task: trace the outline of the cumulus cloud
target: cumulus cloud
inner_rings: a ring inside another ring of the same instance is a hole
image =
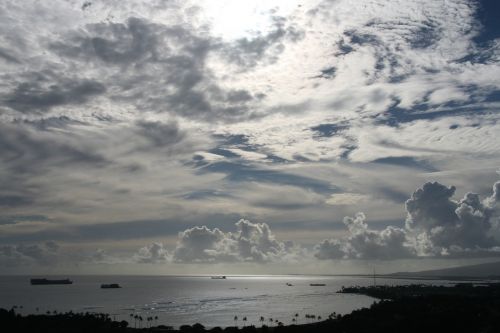
[[[174,251],[173,256],[173,260],[177,262],[232,262],[236,261],[257,262],[266,262],[282,260],[292,260],[297,256],[301,249],[290,242],[284,242],[277,240],[266,223],[253,223],[247,220],[242,219],[235,224],[237,229],[237,232],[224,232],[217,228],[210,229],[205,226],[188,229],[180,233],[177,246]]]
[[[339,239],[325,240],[317,246],[315,256],[319,259],[385,259],[408,258],[413,255],[411,250],[406,243],[406,231],[400,228],[390,226],[381,231],[373,230],[369,229],[365,221],[366,217],[363,213],[359,213],[354,217],[344,217],[344,223],[348,229],[348,235],[346,239]]]
[[[363,213],[358,213],[354,218],[348,217],[344,218],[344,223],[348,230],[347,237],[325,240],[316,246],[315,256],[319,259],[392,259],[418,257],[431,257],[496,255],[500,253],[500,240],[494,236],[498,229],[498,209],[500,182],[496,182],[493,187],[493,194],[482,201],[477,193],[467,193],[459,202],[452,199],[455,192],[455,186],[447,187],[437,182],[428,182],[421,188],[416,190],[406,202],[407,220],[404,228],[389,226],[382,230],[376,230],[370,229],[365,221],[366,217]]]
[[[407,230],[417,234],[417,241],[416,245],[419,253],[426,255],[448,254],[450,252],[457,252],[489,249],[499,244],[491,235],[492,224],[490,220],[492,212],[486,204],[491,205],[492,197],[487,198],[483,204],[476,193],[468,193],[458,202],[451,199],[455,191],[455,187],[447,187],[436,182],[426,184],[421,188],[414,192],[412,196],[406,203],[406,207],[408,214],[406,225]],[[424,239],[425,246],[421,246],[419,240]],[[494,188],[498,187],[496,183]]]
[[[142,247],[134,257],[135,261],[139,263],[165,263],[170,261],[171,257],[168,251],[165,249],[163,244],[158,242],[151,243],[153,244]]]

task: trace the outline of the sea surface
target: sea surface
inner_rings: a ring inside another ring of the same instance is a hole
[[[71,311],[76,312],[101,312],[110,314],[112,319],[128,321],[131,327],[148,326],[147,317],[159,317],[152,324],[160,324],[178,327],[184,324],[200,323],[207,327],[220,327],[251,325],[261,326],[260,316],[265,318],[264,325],[275,326],[270,320],[291,324],[296,312],[298,324],[312,322],[304,316],[310,313],[325,318],[333,312],[345,314],[357,309],[370,306],[375,300],[364,295],[337,294],[342,286],[370,285],[374,283],[373,278],[363,277],[329,276],[297,276],[228,276],[225,280],[202,276],[65,276],[49,278],[70,278],[74,283],[70,285],[30,285],[30,276],[0,276],[0,308],[9,309],[16,305],[16,311],[22,314]],[[378,278],[375,283],[394,285],[420,283],[441,285],[456,282],[439,280],[424,280],[382,279]],[[119,289],[100,289],[102,283],[118,283],[123,287]],[[138,315],[144,318],[142,324],[131,316]],[[309,284],[325,284],[325,286],[313,286]]]

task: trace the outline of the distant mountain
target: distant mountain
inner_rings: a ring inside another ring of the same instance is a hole
[[[492,262],[494,263],[489,263],[456,267],[434,270],[430,270],[415,272],[399,272],[390,275],[402,276],[421,277],[482,277],[480,278],[489,277],[500,277],[500,262]]]

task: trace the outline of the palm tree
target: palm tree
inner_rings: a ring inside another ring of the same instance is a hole
[[[319,321],[323,318],[320,316],[317,317],[318,321]]]
[[[296,322],[298,322],[299,316],[299,314],[297,313],[295,314]]]
[[[142,323],[143,319],[142,316],[139,316],[139,322],[140,326],[139,324],[140,328],[142,328]]]
[[[155,322],[155,326],[157,326],[158,316],[155,316],[154,318]]]
[[[237,324],[238,318],[238,316],[234,316],[235,326],[237,327],[238,326]]]
[[[265,320],[263,316],[260,317],[261,327],[263,324],[264,320]]]
[[[246,316],[242,318],[244,319],[242,319],[244,323],[244,328],[246,325],[247,317]]]

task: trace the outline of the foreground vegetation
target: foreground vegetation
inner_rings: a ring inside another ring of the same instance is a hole
[[[381,299],[369,308],[354,311],[346,316],[332,315],[327,320],[311,324],[271,327],[262,326],[258,328],[251,326],[241,328],[229,327],[224,329],[218,328],[207,330],[200,324],[182,326],[177,332],[195,333],[200,332],[256,332],[260,333],[339,332],[349,333],[360,332],[388,333],[393,332],[455,332],[482,332],[487,333],[500,332],[500,285],[492,284],[477,286],[470,284],[459,284],[453,287],[426,286],[422,285],[398,286],[357,287],[344,288],[338,292],[363,294]],[[0,326],[3,332],[45,332],[49,333],[70,332],[126,332],[130,333],[145,332],[174,332],[171,328],[164,326],[140,329],[130,328],[126,321],[117,322],[102,314],[77,314],[73,313],[19,316],[14,310],[0,310]]]

